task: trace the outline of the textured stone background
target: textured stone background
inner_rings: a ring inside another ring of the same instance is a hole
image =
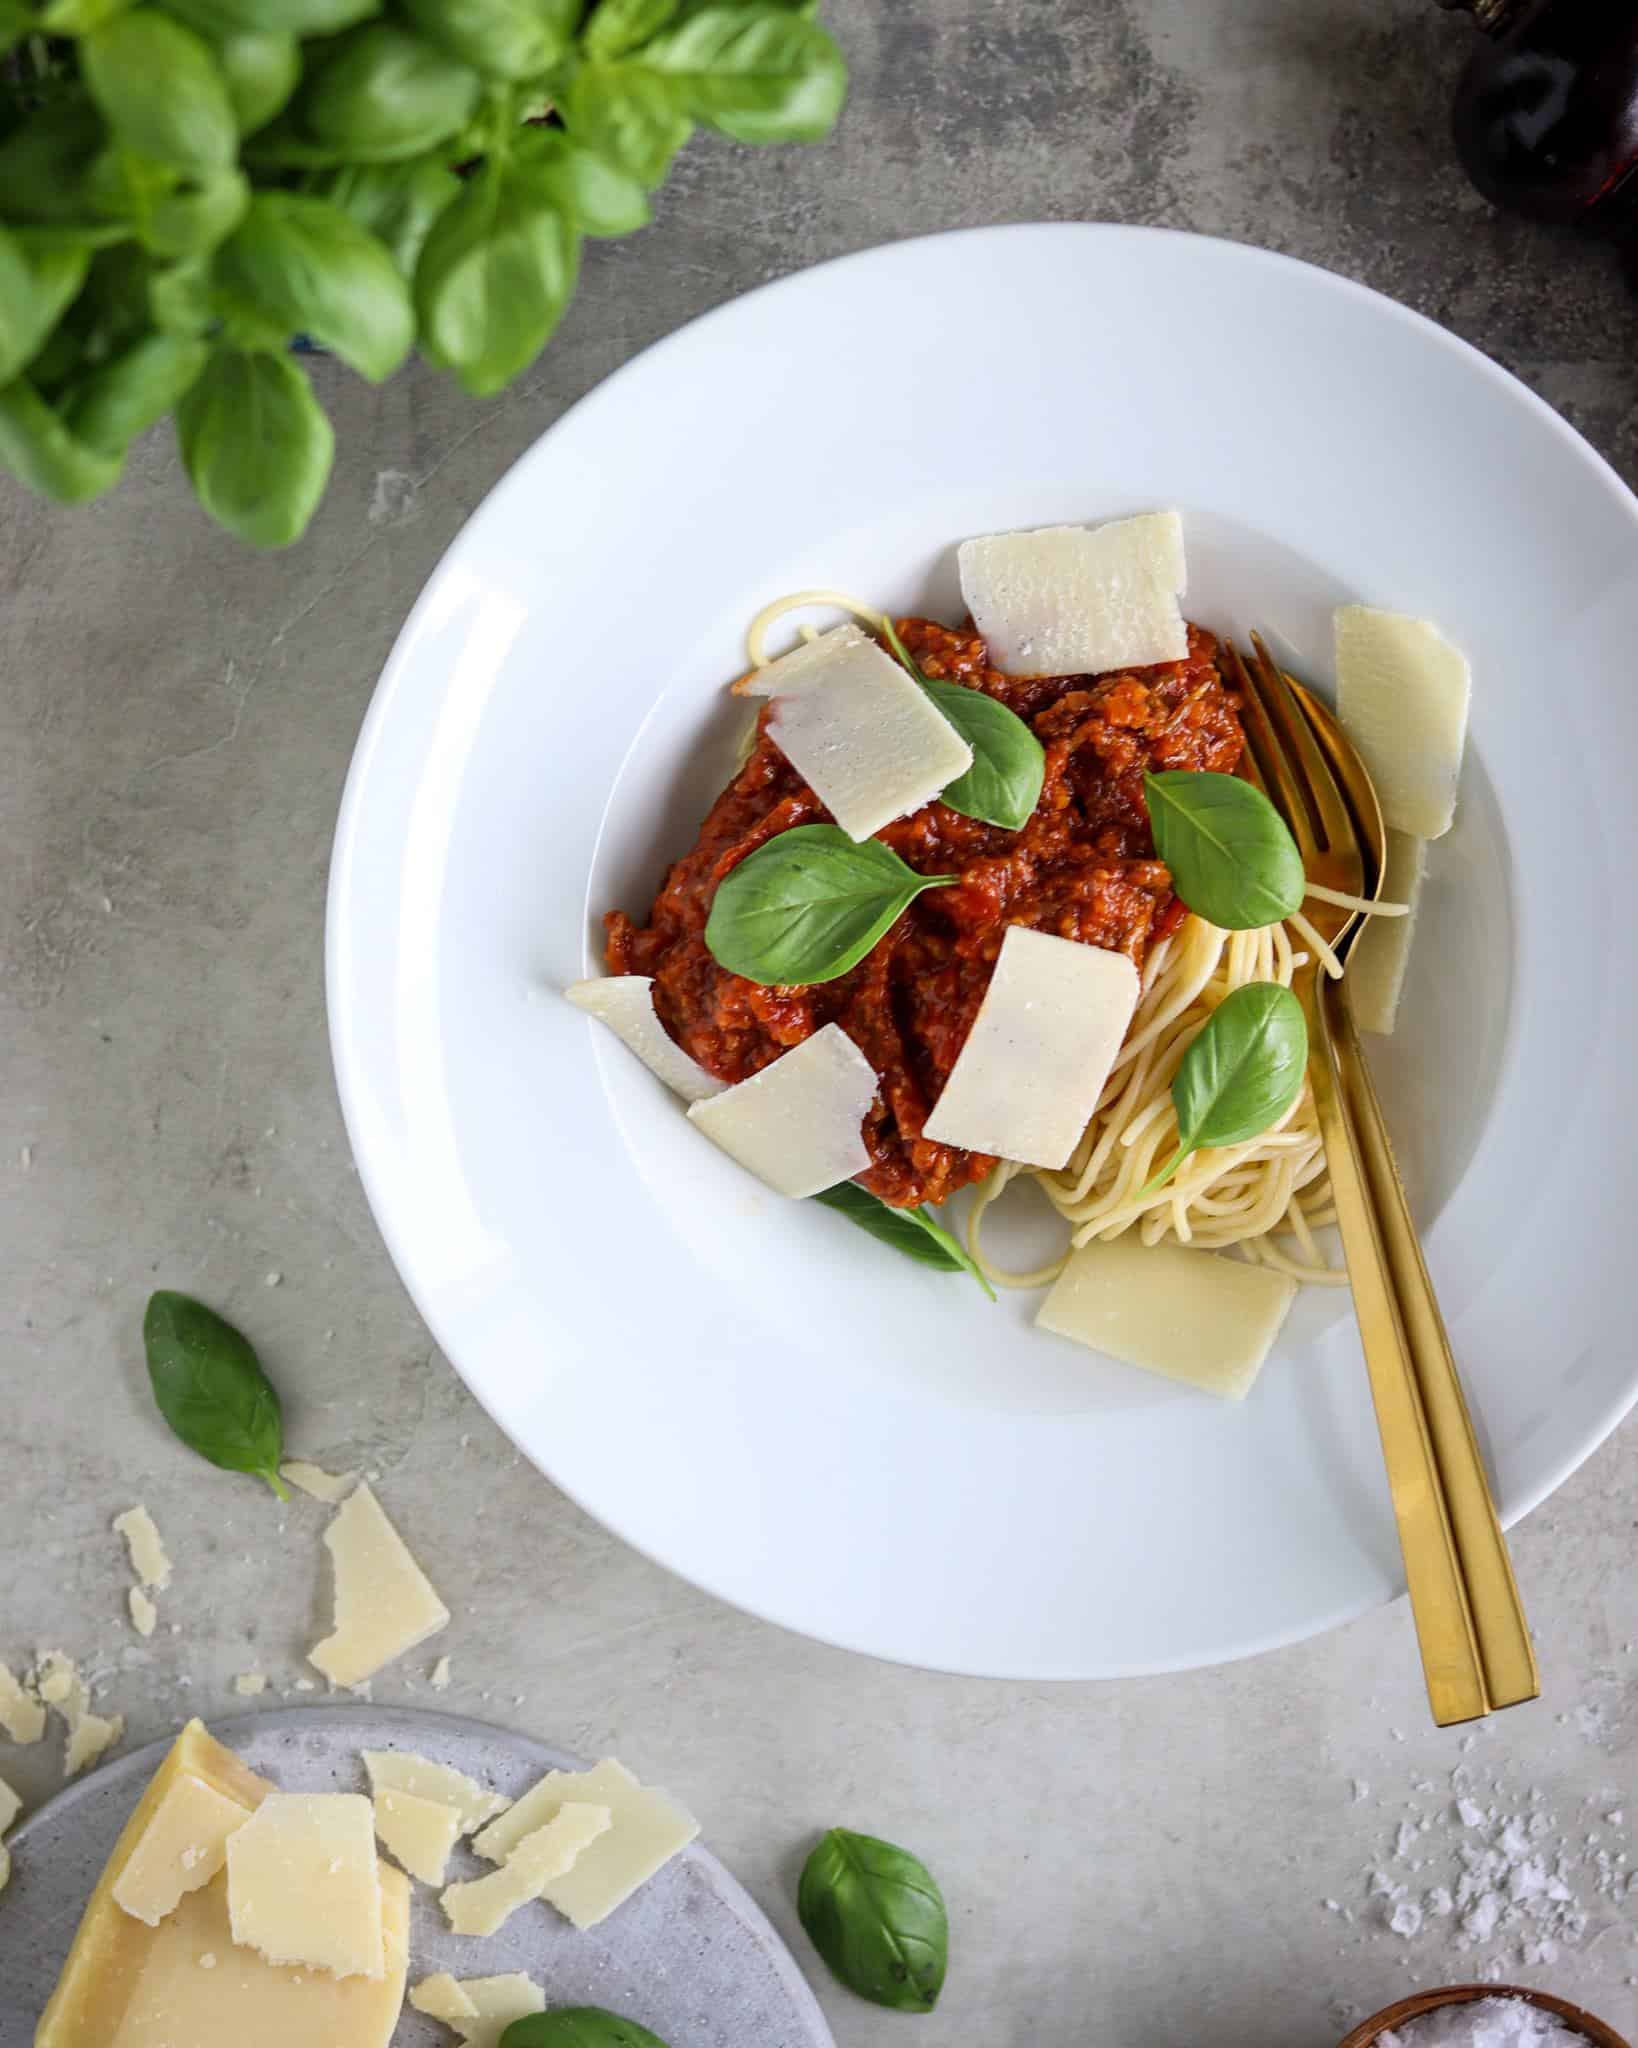
[[[453,1705],[589,1751],[611,1743],[702,1811],[712,1842],[789,1930],[794,1873],[812,1830],[841,1817],[916,1845],[945,1881],[955,1915],[955,1970],[938,2016],[912,2024],[822,1988],[843,2048],[897,2041],[1326,2048],[1352,2012],[1472,1970],[1445,1938],[1380,1933],[1364,1892],[1406,1805],[1439,1812],[1451,1765],[1487,1763],[1505,1804],[1541,1800],[1621,1854],[1628,1837],[1597,1814],[1638,1800],[1638,1587],[1631,1571],[1638,1436],[1618,1436],[1519,1534],[1516,1550],[1551,1684],[1543,1705],[1505,1718],[1466,1757],[1427,1729],[1403,1611],[1231,1671],[1108,1687],[1022,1688],[943,1680],[875,1666],[775,1632],[683,1587],[610,1540],[512,1455],[433,1351],[386,1261],[349,1166],[332,1092],[321,1004],[321,918],[330,829],[351,745],[376,674],[408,605],[455,530],[509,463],[575,399],[638,349],[748,286],[842,251],[927,229],[1043,216],[1153,222],[1261,242],[1353,275],[1442,320],[1519,373],[1638,478],[1635,312],[1608,254],[1489,214],[1449,160],[1444,109],[1470,31],[1419,0],[832,0],[857,85],[830,146],[762,155],[697,141],[641,239],[590,248],[577,304],[549,354],[509,397],[478,407],[420,367],[375,390],[320,364],[341,447],[335,483],[306,544],[270,559],[231,545],[192,508],[167,435],[141,448],[115,498],[70,516],[0,486],[0,1250],[5,1404],[0,1492],[0,1657],[56,1642],[100,1667],[137,1740],[229,1703],[231,1674],[257,1664],[288,1688],[317,1616],[320,1509],[299,1503],[280,1526],[253,1488],[178,1457],[147,1407],[137,1335],[142,1299],[156,1281],[197,1289],[252,1327],[288,1398],[292,1444],[336,1463],[366,1463],[457,1614]],[[1593,1916],[1581,1942],[1527,1973],[1638,2031],[1632,1921],[1582,1883]],[[125,1574],[108,1518],[143,1495],[180,1561],[165,1611],[182,1629],[140,1646],[120,1622]],[[52,1757],[0,1747],[0,1769],[34,1799],[56,1782]]]

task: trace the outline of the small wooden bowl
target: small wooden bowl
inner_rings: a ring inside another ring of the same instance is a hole
[[[1357,2027],[1342,2042],[1339,2048],[1374,2048],[1381,2033],[1399,2027],[1439,2007],[1491,1998],[1521,1999],[1552,2012],[1598,2048],[1629,2048],[1629,2044],[1610,2026],[1583,2009],[1548,1993],[1525,1987],[1494,1984],[1466,1984],[1417,1993],[1400,2000]]]

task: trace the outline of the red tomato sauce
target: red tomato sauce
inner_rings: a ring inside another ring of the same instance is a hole
[[[644,925],[617,911],[607,917],[609,971],[652,975],[657,1013],[672,1037],[711,1074],[732,1084],[750,1076],[828,1023],[839,1022],[875,1067],[882,1086],[862,1131],[872,1162],[859,1184],[894,1206],[936,1203],[989,1173],[993,1159],[928,1140],[921,1135],[982,1001],[1006,927],[1016,923],[1127,954],[1141,971],[1148,945],[1176,928],[1184,912],[1154,851],[1143,794],[1145,770],[1235,770],[1243,744],[1236,703],[1219,675],[1213,636],[1191,625],[1186,660],[1125,673],[1021,680],[992,669],[980,636],[916,618],[900,621],[901,636],[926,675],[978,687],[1030,723],[1047,754],[1042,796],[1026,826],[1017,833],[966,818],[936,800],[877,835],[919,873],[960,874],[960,885],[923,892],[855,969],[835,981],[813,986],[765,987],[723,970],[705,947],[704,928],[717,887],[733,866],[769,839],[792,826],[830,821],[831,816],[767,736],[764,708],[753,753],[710,811],[691,850],[673,864]]]

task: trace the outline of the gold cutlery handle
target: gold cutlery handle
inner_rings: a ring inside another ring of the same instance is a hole
[[[1445,1506],[1441,1478],[1367,1174],[1342,1087],[1331,1029],[1332,1004],[1310,974],[1303,991],[1312,1037],[1309,1069],[1380,1435],[1431,1708],[1436,1724],[1447,1725],[1485,1715],[1490,1702],[1453,1528]]]
[[[1355,1135],[1443,1489],[1444,1498],[1463,1573],[1491,1707],[1500,1708],[1539,1697],[1539,1675],[1529,1629],[1445,1328],[1346,996],[1335,983],[1320,989],[1348,1118]]]

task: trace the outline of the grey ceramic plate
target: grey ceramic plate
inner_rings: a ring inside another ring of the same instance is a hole
[[[524,1970],[543,1986],[548,2005],[597,2004],[639,2020],[674,2048],[834,2048],[817,2002],[770,1922],[719,1861],[696,1842],[596,1930],[579,1934],[547,1907],[525,1908],[495,1937],[480,1941],[450,1935],[430,1889],[414,1886],[411,1982],[440,1969],[465,1977]],[[164,1741],[110,1763],[68,1787],[9,1836],[14,1876],[0,1907],[0,2048],[26,2048],[71,1942],[85,1899],[148,1779],[170,1746]],[[365,1747],[416,1750],[516,1797],[550,1767],[580,1768],[579,1760],[511,1732],[449,1715],[362,1706],[278,1709],[217,1722],[211,1730],[255,1769],[289,1791],[367,1790],[359,1753]],[[451,2048],[455,2035],[406,2007],[393,2048]],[[451,1861],[451,1877],[480,1875],[489,1868],[462,1846]]]

